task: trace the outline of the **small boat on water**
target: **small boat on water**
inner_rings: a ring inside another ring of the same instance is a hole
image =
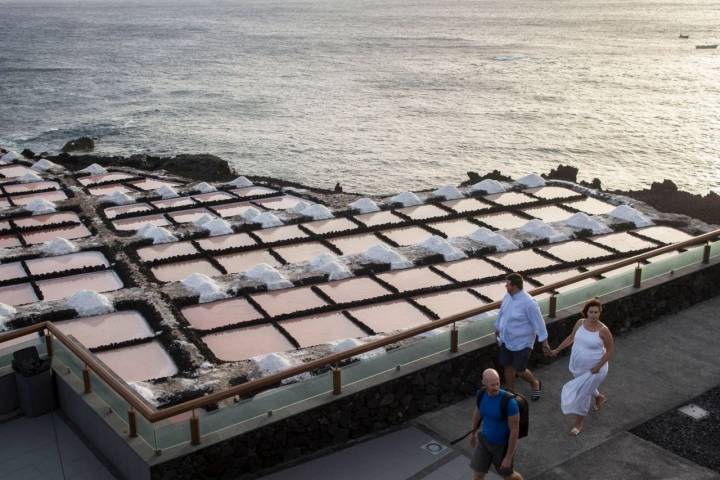
[[[704,45],[696,45],[696,49],[716,49],[718,46],[718,44],[708,44]]]
[[[681,39],[688,39],[689,37],[689,35],[685,34],[680,34],[679,37]]]

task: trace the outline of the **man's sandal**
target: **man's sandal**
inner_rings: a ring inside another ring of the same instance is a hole
[[[541,398],[542,390],[542,383],[539,379],[538,382],[538,388],[536,389],[532,389],[530,399],[531,397],[531,401],[537,401]]]

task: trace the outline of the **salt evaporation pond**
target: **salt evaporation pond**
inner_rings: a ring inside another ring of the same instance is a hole
[[[431,218],[447,216],[448,212],[434,205],[422,205],[398,209],[395,211],[405,215],[415,220],[422,220]]]
[[[372,233],[362,233],[364,234],[351,235],[330,239],[330,244],[331,243],[342,251],[344,255],[360,254],[364,252],[373,245],[380,244],[386,244]]]
[[[203,249],[211,251],[216,250],[222,250],[232,248],[251,246],[256,244],[255,240],[247,234],[244,233],[240,234],[235,234],[215,236],[197,240],[198,243]]]
[[[220,255],[214,258],[230,273],[241,273],[250,269],[259,264],[263,263],[273,267],[277,267],[281,265],[267,250],[251,250],[253,251],[241,252],[233,254]]]
[[[613,210],[616,206],[609,203],[601,201],[591,197],[582,200],[564,203],[565,205],[591,215],[602,215],[607,214]]]
[[[658,245],[634,236],[626,232],[621,232],[598,237],[593,237],[593,240],[599,244],[608,246],[622,252],[629,252],[651,248],[657,248]]]
[[[506,272],[485,261],[480,259],[471,258],[453,262],[445,263],[437,265],[436,267],[453,278],[458,281],[465,281],[493,277],[506,274]]]
[[[547,258],[531,250],[521,250],[500,254],[491,255],[486,257],[503,265],[512,271],[517,272],[540,268],[545,268],[550,266],[557,265],[556,261]]]
[[[143,344],[115,349],[97,353],[96,356],[126,382],[134,382],[175,375],[178,371],[177,367],[171,358],[158,341],[152,341]]]
[[[153,335],[152,330],[142,315],[136,311],[121,311],[103,315],[83,317],[54,323],[64,334],[73,336],[89,349],[113,343],[117,343],[135,339],[147,338]]]
[[[11,262],[13,263],[0,264],[0,280],[6,280],[26,277],[25,271],[20,262]]]
[[[140,217],[133,217],[116,220],[113,220],[113,226],[120,231],[126,231],[137,230],[148,224],[156,226],[167,226],[170,222],[162,215],[147,215]]]
[[[332,232],[339,232],[353,230],[359,228],[358,225],[345,218],[335,218],[333,219],[316,221],[305,223],[304,226],[313,232],[319,235],[326,234]]]
[[[278,192],[273,189],[265,187],[257,186],[253,186],[251,187],[247,187],[229,190],[233,193],[241,197],[246,197],[266,195]]]
[[[136,203],[138,204],[125,205],[106,208],[104,211],[105,214],[108,219],[112,219],[121,214],[130,213],[135,213],[148,211],[152,209],[150,205],[146,203]]]
[[[140,248],[137,251],[138,256],[144,261],[150,261],[182,255],[188,255],[198,253],[197,249],[189,242],[178,242],[176,243],[170,243],[154,245]]]
[[[527,223],[528,219],[509,212],[503,212],[473,217],[477,220],[491,227],[499,230],[503,230],[519,228]]]
[[[445,278],[435,273],[426,266],[421,268],[416,268],[403,270],[399,270],[378,274],[377,277],[398,289],[399,291],[404,292],[425,288],[446,285],[452,283]]]
[[[472,309],[477,308],[485,304],[481,299],[465,290],[454,290],[456,291],[442,292],[429,294],[413,297],[414,300],[430,309],[441,318],[443,318]]]
[[[602,257],[612,255],[612,252],[583,241],[569,241],[561,243],[539,247],[539,249],[547,252],[554,256],[559,258],[564,261],[568,262],[572,262],[584,259],[588,259]]]
[[[536,202],[538,200],[523,193],[517,192],[504,192],[506,193],[493,194],[484,196],[483,198],[501,205],[508,206],[516,205],[521,204],[532,202]]]
[[[490,208],[491,205],[474,198],[467,198],[463,199],[455,200],[443,202],[443,206],[444,205],[450,208],[459,213],[462,213],[480,210]]]
[[[258,209],[255,206],[247,202],[236,202],[238,203],[233,203],[215,206],[213,208],[221,217],[226,218],[237,216],[251,209]]]
[[[523,209],[522,211],[527,214],[532,216],[546,223],[563,221],[573,216],[573,213],[553,205],[548,206],[538,207]]]
[[[209,330],[218,327],[255,320],[262,319],[262,314],[255,309],[245,298],[234,298],[232,299],[222,300],[189,306],[181,309],[182,315],[185,317],[192,327],[201,330]]]
[[[405,221],[400,217],[394,214],[390,211],[381,211],[356,215],[354,218],[369,227],[381,225],[401,223]]]
[[[271,325],[260,325],[207,335],[203,339],[207,346],[220,360],[229,361],[238,361],[248,359],[255,356],[271,352],[284,352],[294,348],[284,335]]]
[[[251,295],[251,298],[259,304],[269,315],[273,317],[289,313],[321,307],[327,305],[325,301],[318,296],[308,287],[292,288],[272,291]]]
[[[387,302],[351,309],[349,311],[350,314],[369,327],[377,333],[388,333],[399,330],[403,330],[424,324],[431,321],[425,314],[404,300],[399,300],[395,301]]]
[[[196,209],[184,210],[176,212],[168,213],[168,214],[175,222],[180,223],[191,223],[202,217],[206,215],[214,216],[210,211],[204,208],[198,208]]]
[[[433,235],[433,234],[419,227],[413,226],[405,227],[381,231],[381,233],[396,243],[401,246],[407,246],[421,243]]]
[[[680,242],[690,239],[692,236],[684,232],[671,227],[661,226],[653,226],[636,231],[637,233],[642,235],[664,243],[669,244]]]
[[[37,302],[38,300],[34,290],[30,284],[25,283],[23,284],[13,285],[2,287],[0,287],[0,303],[4,303],[13,306],[27,304]]]
[[[368,334],[353,323],[341,313],[328,313],[323,314],[282,321],[280,325],[289,332],[303,348],[321,344],[340,339],[362,337]]]
[[[194,273],[200,273],[209,276],[215,276],[220,275],[220,271],[211,265],[208,261],[201,259],[195,259],[159,265],[152,267],[152,272],[159,282],[164,282],[179,281]]]
[[[304,232],[296,225],[288,225],[257,230],[253,232],[263,243],[270,243],[293,239],[306,238],[308,235]]]
[[[54,272],[58,272],[87,267],[105,266],[109,266],[109,262],[102,253],[90,251],[81,252],[64,255],[26,260],[26,264],[31,274],[36,275],[41,275]]]
[[[279,197],[271,197],[273,198],[255,200],[254,203],[260,205],[265,208],[272,210],[280,210],[291,209],[299,203],[304,201],[303,199],[292,196],[287,195]]]
[[[335,302],[339,304],[353,302],[361,300],[374,298],[391,293],[375,281],[367,277],[360,277],[319,284],[318,288]]]
[[[195,205],[197,203],[190,197],[179,197],[177,198],[172,198],[154,201],[150,203],[156,207],[159,208],[170,208]]]
[[[548,200],[553,200],[578,196],[579,194],[573,190],[564,187],[550,186],[545,186],[543,187],[527,189],[526,188],[525,193],[530,193],[540,198]]]
[[[42,280],[36,282],[45,300],[56,300],[68,297],[82,290],[89,290],[97,292],[105,292],[117,290],[123,287],[123,283],[114,271],[102,271],[83,274],[66,276],[52,279]]]
[[[66,194],[62,191],[54,191],[50,192],[36,193],[31,194],[17,195],[11,197],[14,203],[19,206],[23,206],[27,205],[33,201],[40,199],[45,200],[49,202],[56,202],[64,200],[68,198]]]
[[[57,237],[63,238],[70,240],[87,237],[91,236],[91,232],[83,225],[78,225],[76,226],[54,228],[50,228],[31,232],[24,232],[21,234],[27,244],[31,245],[44,243]]]
[[[480,226],[464,219],[453,220],[440,222],[430,223],[427,225],[442,232],[449,237],[457,237],[469,235],[477,230]]]
[[[332,255],[336,254],[320,243],[316,242],[305,243],[278,247],[274,247],[274,250],[284,259],[289,263],[296,263],[310,260],[324,253]]]

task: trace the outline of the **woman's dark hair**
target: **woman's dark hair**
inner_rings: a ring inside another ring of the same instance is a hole
[[[505,280],[509,282],[513,285],[522,290],[523,288],[523,280],[522,276],[518,273],[511,273],[505,277]]]
[[[582,310],[582,316],[587,319],[587,314],[588,310],[592,307],[598,307],[601,313],[602,311],[602,304],[599,300],[595,299],[592,299],[585,304]]]

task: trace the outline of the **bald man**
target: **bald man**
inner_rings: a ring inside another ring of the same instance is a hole
[[[470,465],[474,475],[473,480],[484,480],[491,464],[505,480],[523,480],[522,476],[514,470],[513,463],[514,456],[517,446],[520,422],[519,407],[517,401],[513,398],[509,400],[507,407],[507,418],[503,417],[501,403],[505,391],[500,388],[500,377],[497,371],[493,369],[486,369],[482,376],[482,381],[485,391],[478,397],[472,418],[470,445],[474,450],[473,457]],[[478,435],[478,428],[481,424],[483,428]]]

